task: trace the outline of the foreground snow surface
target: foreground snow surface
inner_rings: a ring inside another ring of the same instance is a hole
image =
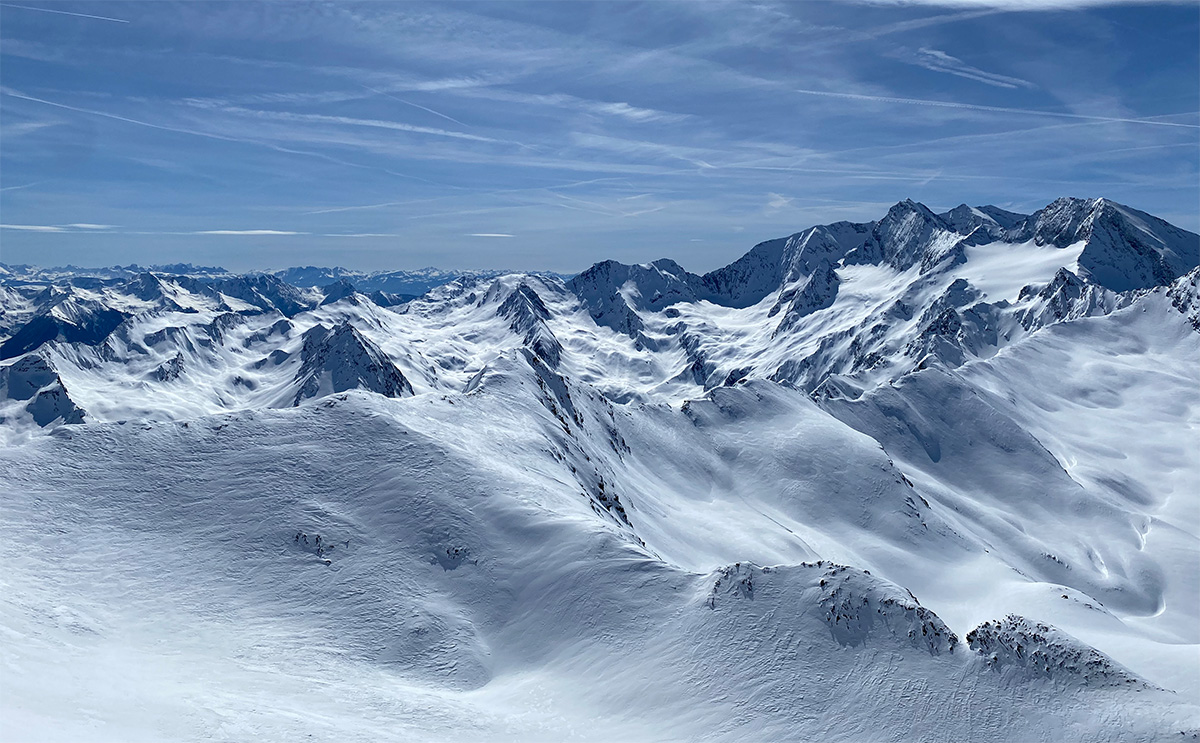
[[[759,246],[730,266],[699,278],[667,260],[641,266],[601,263],[567,283],[549,276],[466,277],[411,301],[337,284],[318,291],[262,276],[82,275],[47,285],[34,273],[0,284],[0,559],[0,740],[841,741],[1165,741],[1200,739],[1200,301],[1195,236],[1110,201],[1060,200],[1029,218],[988,207],[937,214],[905,201],[877,223],[827,225]]]
[[[0,454],[9,494],[4,503],[4,736],[10,740],[259,739],[582,740],[1161,740],[1196,731],[1195,523],[1186,504],[1196,467],[1176,429],[1180,408],[1195,412],[1195,371],[1153,356],[1174,342],[1195,350],[1197,336],[1153,330],[1164,318],[1137,311],[1093,323],[1062,327],[1092,349],[1046,365],[1037,358],[1062,343],[1027,344],[962,372],[988,382],[1001,412],[1009,366],[1028,365],[1025,381],[1038,389],[1004,419],[963,414],[956,428],[924,421],[943,449],[936,462],[917,444],[884,440],[897,459],[793,390],[762,382],[721,389],[682,410],[664,405],[621,409],[584,390],[569,396],[578,417],[565,426],[539,400],[538,377],[514,364],[468,395],[390,399],[356,391],[293,410],[244,412],[176,422],[65,426]],[[961,637],[978,623],[1014,612],[1047,620],[1101,649],[1140,680],[1107,684],[1065,667],[1034,674],[996,666],[964,644],[930,643],[914,600],[884,577],[908,587]],[[623,499],[632,528],[597,513],[575,476],[587,460]],[[1083,448],[1119,440],[1137,430],[1140,443],[1087,456],[1088,470],[1068,479],[1055,457],[1078,469]],[[1004,426],[1024,414],[1036,418],[1053,456]],[[1077,392],[1080,378],[1114,380],[1103,407]],[[1097,345],[1101,338],[1149,346],[1128,360]],[[1072,398],[1093,417],[1055,423]],[[920,396],[923,372],[886,393]],[[1150,495],[1134,489],[1159,471],[1172,475]],[[1014,467],[1031,474],[1014,484],[996,473]],[[1079,421],[1106,429],[1101,438],[1082,437]],[[629,450],[598,444],[615,434]],[[334,550],[317,557],[315,535]]]
[[[889,537],[922,550],[897,568],[951,584],[937,604],[969,613],[979,594],[1011,611],[1052,604],[1045,592],[1072,594],[1058,614],[1111,639],[1107,649],[1151,681],[1105,685],[1067,669],[1034,676],[993,667],[963,644],[929,640],[937,618],[920,618],[909,595],[874,575],[826,563],[760,568],[748,562],[716,567],[721,557],[753,551],[801,556],[813,547],[788,525],[805,507],[750,495],[723,513],[731,529],[764,536],[757,551],[736,539],[689,554],[690,570],[632,543],[593,517],[583,499],[572,499],[537,438],[487,425],[497,401],[418,399],[400,402],[357,394],[300,410],[220,416],[186,424],[110,424],[71,429],[3,454],[4,478],[16,487],[5,505],[4,730],[7,739],[317,739],[658,740],[684,739],[961,740],[1151,740],[1195,729],[1194,686],[1175,693],[1154,688],[1154,681],[1182,681],[1141,656],[1164,642],[1166,653],[1193,652],[1195,640],[1133,630],[1076,591],[1009,578],[972,588],[979,575],[1012,571],[980,554],[963,570],[960,540]],[[687,482],[659,496],[638,523],[714,519],[713,494]],[[786,435],[851,454],[855,436],[829,442],[826,423],[748,435],[735,421],[713,421],[715,438],[769,447]],[[850,512],[823,531],[866,564],[885,566],[905,553],[854,528]],[[879,471],[868,487],[886,493],[892,474],[881,452],[860,467]],[[294,538],[297,530],[334,546],[328,562]],[[503,464],[516,458],[545,462],[545,470]],[[773,534],[762,527],[763,518],[781,522]]]

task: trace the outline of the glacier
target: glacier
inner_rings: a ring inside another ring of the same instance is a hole
[[[572,277],[546,273],[359,272],[311,267],[240,275],[212,267],[0,268],[0,510],[4,523],[0,738],[25,740],[314,739],[506,740],[1155,741],[1200,738],[1200,319],[1200,237],[1108,199],[1059,199],[1031,215],[964,205],[942,213],[906,200],[875,222],[824,224],[759,244],[730,265],[699,276],[669,258],[636,266],[605,260]]]

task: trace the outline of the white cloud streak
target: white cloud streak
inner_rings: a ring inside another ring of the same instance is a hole
[[[792,89],[797,93],[808,95],[876,102],[937,107],[999,113],[1076,119],[1099,122],[1122,123],[1195,129],[1200,129],[1200,125],[1149,119],[1108,117],[1029,109],[981,105],[939,100],[918,99],[803,89]]]
[[[63,228],[58,226],[42,225],[3,224],[0,224],[0,229],[5,229],[22,231],[41,232],[47,232],[54,233],[68,231]]]
[[[250,138],[231,136],[180,127],[158,124],[105,112],[55,102],[27,95],[11,89],[0,87],[0,94],[57,108],[100,117],[157,130],[183,134],[215,140],[249,145],[267,149],[276,152],[314,158],[344,166],[381,172],[395,176],[429,183],[433,182],[423,178],[381,167],[342,160],[323,153],[294,149]]]
[[[1194,4],[1189,0],[858,0],[859,4],[914,6],[933,6],[949,8],[987,8],[997,11],[1049,11],[1078,10],[1087,8],[1122,5],[1185,5]]]
[[[115,225],[110,225],[87,223],[70,223],[72,224],[54,225],[1,224],[0,229],[4,229],[33,232],[54,233],[81,233],[112,230]]]
[[[162,235],[185,236],[294,236],[311,234],[306,232],[269,229],[248,229],[244,230],[222,229],[190,231],[175,231],[117,230],[116,226],[86,223],[72,223],[74,224],[55,225],[0,224],[0,229],[4,229],[31,232],[63,234],[94,234],[99,231],[122,235]],[[336,235],[350,237],[359,235]]]
[[[769,210],[777,210],[787,206],[791,203],[792,199],[777,193],[771,192],[767,194],[768,199],[766,206]]]
[[[225,107],[223,111],[261,118],[283,121],[336,124],[362,127],[377,128],[486,143],[496,143],[501,141],[496,139],[467,133],[375,119],[362,119],[350,117],[273,111],[266,111],[236,107]]]
[[[603,177],[553,185],[523,188],[497,189],[481,193],[473,193],[471,198],[476,199],[493,196],[544,191],[552,193],[559,189],[575,188],[599,183],[623,180],[621,178]],[[304,212],[306,216],[345,212],[371,210],[441,201],[453,197],[449,196],[435,197],[337,207],[330,207]]]
[[[191,232],[186,234],[203,235],[232,236],[285,236],[304,235],[309,233],[292,231],[268,229],[258,229],[238,230],[220,229],[218,230],[208,230]]]
[[[468,125],[457,119],[427,107],[401,98],[392,94],[360,83],[362,87],[371,92],[424,111],[464,127]]]
[[[25,189],[37,186],[45,181],[36,181],[30,183],[14,186],[0,187],[0,192],[12,191]]]
[[[953,56],[939,50],[922,47],[911,60],[904,60],[928,70],[949,74],[1000,88],[1014,89],[1019,87],[1034,88],[1033,83],[1022,79],[988,72],[972,66]]]
[[[62,15],[76,17],[128,24],[130,20],[121,19],[110,17],[87,14],[58,10],[11,4],[7,3],[0,3],[0,7],[4,7]]]
[[[0,136],[10,139],[26,135],[55,126],[59,122],[52,122],[40,121],[38,122],[26,122],[10,124],[5,124],[0,130]]]
[[[549,94],[529,93],[487,86],[465,87],[449,91],[453,95],[518,104],[526,106],[545,106],[578,111],[586,113],[622,118],[637,123],[659,122],[663,123],[676,122],[691,118],[687,115],[634,106],[625,102],[597,101],[561,93]]]
[[[319,236],[325,237],[344,238],[391,238],[404,237],[405,235],[397,233],[325,233]]]

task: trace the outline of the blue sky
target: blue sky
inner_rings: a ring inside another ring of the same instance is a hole
[[[1195,4],[1116,4],[1069,0],[996,0],[992,2],[540,2],[536,3],[56,2],[0,2],[0,262],[99,265],[187,261],[242,270],[312,264],[377,269],[437,267],[577,271],[602,258],[641,262],[669,256],[698,272],[726,264],[760,241],[825,221],[875,219],[904,197],[945,209],[963,202],[1031,211],[1059,196],[1107,196],[1196,231],[1200,226],[1200,8]]]

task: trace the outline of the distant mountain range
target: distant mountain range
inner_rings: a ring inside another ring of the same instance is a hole
[[[409,271],[385,271],[365,272],[336,267],[322,267],[309,266],[270,271],[254,272],[244,275],[270,275],[296,287],[303,288],[323,287],[347,281],[359,291],[370,293],[378,291],[395,295],[418,296],[435,287],[463,277],[492,278],[509,272],[498,270],[451,271],[430,267]],[[85,279],[114,280],[129,279],[143,273],[185,277],[197,279],[220,279],[239,275],[220,267],[197,266],[187,263],[166,264],[144,267],[136,265],[89,268],[70,266],[45,268],[27,265],[9,265],[0,263],[0,281],[42,283],[71,279]],[[568,276],[549,272],[534,272],[533,275]]]

